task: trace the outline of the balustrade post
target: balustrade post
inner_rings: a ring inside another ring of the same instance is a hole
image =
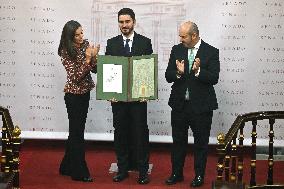
[[[217,172],[217,176],[216,180],[218,181],[222,181],[223,177],[224,165],[224,155],[225,157],[224,143],[225,137],[223,133],[220,133],[217,138],[218,142],[217,153],[218,157]]]
[[[272,185],[273,183],[273,167],[274,163],[273,152],[273,142],[274,144],[273,140],[274,136],[273,126],[275,122],[275,119],[269,119],[270,128],[269,133],[269,151],[268,164],[268,168],[267,183],[268,185]]]
[[[243,132],[244,124],[243,122],[240,127],[239,141],[239,146],[238,153],[239,151],[238,164],[238,182],[242,182],[243,176],[243,146],[244,136]]]
[[[20,161],[19,157],[19,153],[21,141],[20,137],[21,131],[19,127],[17,126],[16,125],[13,131],[13,151],[14,155],[12,167],[12,171],[14,172],[15,176],[13,183],[13,185],[15,188],[19,188],[19,165]]]
[[[256,184],[256,140],[257,136],[256,129],[257,121],[256,119],[252,121],[252,124],[253,126],[251,135],[252,139],[252,144],[251,142],[252,146],[251,159],[251,173],[250,186],[255,186]]]
[[[236,141],[237,133],[236,133],[233,138],[232,150],[231,163],[231,169],[230,178],[230,182],[236,182],[236,157],[237,159],[236,153],[236,149],[237,149],[236,145]]]

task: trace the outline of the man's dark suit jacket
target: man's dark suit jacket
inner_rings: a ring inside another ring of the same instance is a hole
[[[211,111],[217,109],[218,105],[215,92],[213,85],[217,84],[219,77],[220,68],[219,55],[219,50],[201,40],[201,44],[199,48],[195,57],[200,59],[200,72],[198,77],[196,77],[194,71],[189,72],[188,63],[188,48],[184,47],[184,45],[180,44],[173,46],[170,57],[169,62],[165,75],[166,79],[169,83],[173,82],[170,96],[168,104],[174,110],[182,111],[184,106],[186,89],[188,86],[189,92],[189,99],[190,106],[192,111],[196,113],[201,113]],[[177,73],[176,60],[185,60],[185,73],[178,80]]]
[[[135,32],[132,45],[131,52],[131,56],[138,56],[145,55],[149,55],[153,53],[151,42],[151,40],[150,39]],[[117,36],[112,38],[108,40],[107,39],[107,43],[105,55],[120,56],[125,56],[124,46],[122,34]]]

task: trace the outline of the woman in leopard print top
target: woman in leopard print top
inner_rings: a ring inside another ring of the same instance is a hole
[[[72,180],[87,182],[92,182],[93,180],[90,175],[85,159],[84,138],[84,133],[90,98],[90,92],[95,86],[90,73],[91,71],[96,72],[96,57],[99,50],[99,46],[95,47],[89,45],[88,41],[83,39],[83,31],[81,26],[77,21],[71,20],[66,23],[63,29],[60,42],[58,49],[58,54],[61,58],[62,63],[65,68],[67,75],[67,81],[64,88],[65,95],[64,98],[68,115],[69,123],[69,135],[66,144],[65,154],[59,168],[59,174],[70,176]]]

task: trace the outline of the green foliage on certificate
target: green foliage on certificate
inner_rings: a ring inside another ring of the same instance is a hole
[[[154,100],[158,98],[158,85],[157,81],[158,75],[158,54],[151,54],[153,55],[148,55],[128,57],[118,56],[100,55],[98,56],[97,71],[96,99],[101,100],[133,101],[150,100]]]

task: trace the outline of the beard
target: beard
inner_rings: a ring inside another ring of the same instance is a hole
[[[182,42],[183,46],[187,48],[191,48],[192,47],[188,44],[184,42]]]
[[[121,33],[126,36],[130,35],[133,31],[134,30],[134,26],[131,27],[127,28],[129,27],[120,28]]]

